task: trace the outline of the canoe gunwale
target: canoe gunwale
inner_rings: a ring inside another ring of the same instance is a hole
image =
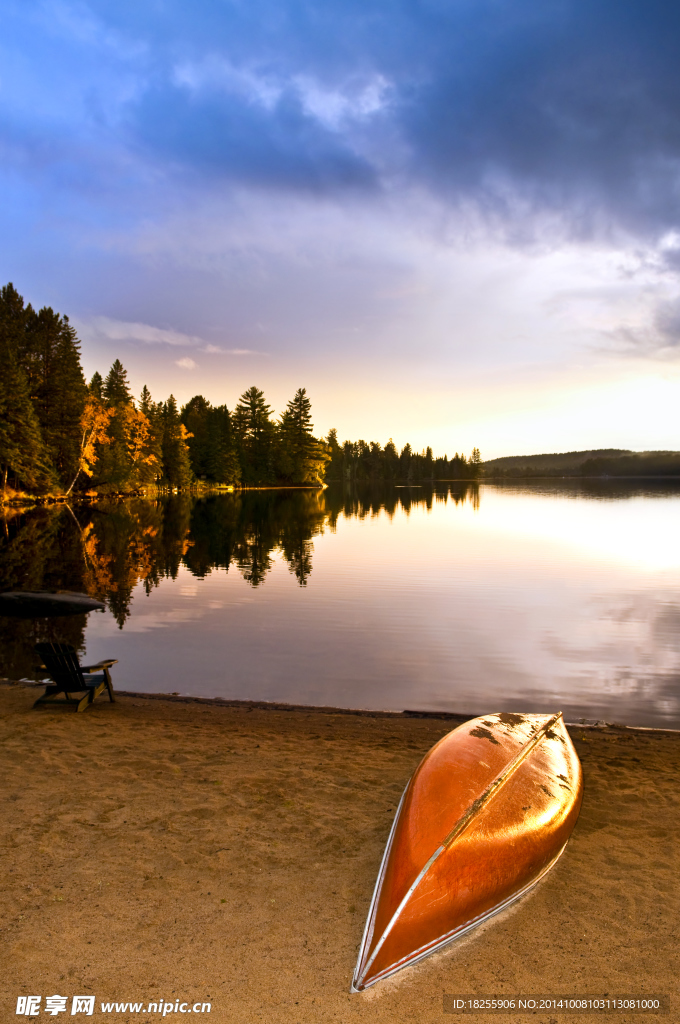
[[[557,854],[541,871],[539,875],[518,892],[514,893],[495,907],[474,919],[431,942],[398,961],[385,970],[374,977],[364,985],[355,973],[350,992],[359,993],[387,978],[406,967],[415,964],[438,950],[443,948],[503,911],[525,896],[537,885],[542,881],[545,876],[554,866],[564,852],[568,843],[568,839]],[[371,964],[367,964],[364,975]]]
[[[357,992],[361,990],[355,988],[355,983],[364,952],[372,937],[375,915],[384,878],[386,864],[390,854],[394,835],[399,820],[401,809],[410,785],[410,779],[402,794],[397,808],[383,855],[372,897],[369,911],[360,946],[358,958],[350,991]]]

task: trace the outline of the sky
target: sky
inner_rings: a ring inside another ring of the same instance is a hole
[[[146,382],[155,399],[200,395],[233,408],[243,390],[256,383],[278,414],[299,386],[308,389],[318,436],[336,426],[339,437],[433,447],[436,455],[480,447],[483,457],[596,448],[680,449],[680,7],[654,0],[287,0],[4,0],[0,56],[0,282],[12,281],[28,302],[67,314],[78,330],[87,377],[121,358],[136,394]]]

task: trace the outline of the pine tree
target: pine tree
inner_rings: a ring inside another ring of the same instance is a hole
[[[423,470],[425,478],[431,481],[434,481],[434,461],[432,448],[428,446],[424,454],[424,463]]]
[[[7,488],[8,479],[13,479],[15,486],[43,489],[54,483],[51,461],[44,444],[40,427],[31,399],[25,372],[20,364],[25,342],[26,322],[33,311],[30,306],[24,308],[24,301],[11,283],[0,289],[0,463],[3,491]]]
[[[103,386],[103,395],[107,402],[112,405],[120,405],[132,402],[132,395],[127,376],[127,373],[119,359],[116,359],[112,365]]]
[[[311,402],[308,398],[305,387],[297,390],[293,399],[287,403],[286,411],[288,415],[296,436],[301,440],[311,437],[313,428],[311,413]]]
[[[326,466],[332,456],[331,448],[324,442],[313,437],[312,428],[311,403],[304,388],[300,388],[288,405],[280,418],[279,429],[279,453],[277,463],[280,475],[294,484],[303,484],[309,482],[320,482]],[[335,441],[337,447],[337,435]]]
[[[379,442],[372,441],[370,444],[370,451],[367,456],[366,463],[369,477],[372,481],[376,481],[380,479],[382,474],[383,458],[383,451]]]
[[[243,483],[258,486],[275,483],[275,472],[274,468],[276,429],[270,418],[272,410],[265,400],[261,390],[254,386],[243,393],[236,408],[233,420],[237,436]]]
[[[101,375],[98,371],[95,371],[89,383],[89,391],[91,396],[100,401],[103,401],[103,379]]]
[[[184,425],[181,421],[174,396],[170,396],[163,406],[162,418],[163,426],[162,453],[164,479],[170,487],[181,489],[190,486],[193,478],[188,445],[189,434]]]
[[[159,402],[154,402],[151,400],[148,410],[145,414],[149,422],[151,430],[150,439],[150,450],[156,457],[154,479],[157,484],[162,480],[163,474],[163,437],[164,431],[163,408],[163,403]]]
[[[410,443],[407,442],[400,454],[399,460],[400,468],[400,479],[404,480],[408,483],[412,482],[414,478],[414,462],[412,449]]]
[[[210,426],[209,422],[211,410],[210,404],[202,395],[196,395],[181,409],[180,418],[191,436],[188,442],[192,471],[199,480],[207,478],[211,476],[208,464],[210,457]]]
[[[270,418],[272,410],[265,400],[263,391],[254,386],[243,393],[235,411],[242,416],[245,430],[245,440],[257,440],[264,434],[268,434],[271,427],[271,422]]]
[[[153,405],[151,394],[148,388],[145,384],[140,395],[139,408],[148,417],[153,407]]]
[[[208,425],[208,434],[207,465],[208,477],[218,483],[230,485],[235,485],[239,483],[241,478],[241,471],[230,414],[225,404],[210,410]]]
[[[326,473],[326,477],[331,480],[338,480],[342,479],[342,450],[337,438],[337,429],[332,427],[327,436],[326,441],[330,458]]]
[[[31,402],[25,376],[8,345],[0,337],[0,465],[3,493],[7,490],[8,479],[12,479],[16,487],[42,490],[54,483],[50,457],[43,442],[39,423]]]
[[[293,399],[287,403],[286,409],[279,419],[279,449],[277,461],[277,469],[283,478],[295,484],[303,484],[309,475],[307,461],[314,452],[316,443],[312,435],[311,403],[307,397],[305,389],[298,389]]]
[[[358,446],[350,441],[345,439],[342,448],[343,480],[346,482],[355,481],[357,472],[358,462]]]
[[[145,413],[135,409],[126,371],[119,359],[115,359],[100,389],[105,406],[111,412],[106,445],[98,443],[94,481],[100,490],[125,492],[152,481],[160,470],[160,444],[155,442],[153,426]]]
[[[143,483],[151,483],[160,479],[163,473],[162,458],[163,427],[162,408],[160,404],[154,402],[148,387],[144,384],[139,401],[139,414],[145,416],[148,427],[148,433],[144,453],[147,467],[145,471]]]
[[[198,479],[219,484],[235,485],[240,479],[240,466],[229,411],[225,405],[215,408],[202,396],[194,396],[181,411],[180,418],[189,433],[187,443],[189,448],[192,471]]]
[[[25,307],[23,298],[10,282],[0,289],[0,336],[18,365],[22,364],[25,341],[26,327],[29,316],[34,312],[30,304]]]
[[[26,374],[32,402],[39,421],[44,442],[62,483],[69,481],[77,470],[80,445],[80,422],[84,407],[87,390],[80,360],[80,344],[75,331],[66,316],[62,316],[45,306],[37,313],[28,307],[21,357],[21,364]]]
[[[482,473],[482,460],[480,451],[476,446],[472,450],[470,458],[468,461],[469,472],[473,479],[479,479]]]
[[[384,449],[383,456],[383,460],[385,471],[384,475],[386,480],[391,481],[395,480],[398,475],[399,458],[396,447],[392,438],[390,438]]]

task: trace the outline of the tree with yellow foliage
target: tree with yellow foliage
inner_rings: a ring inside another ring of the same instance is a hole
[[[70,494],[81,472],[92,475],[92,471],[98,459],[101,446],[109,444],[114,440],[109,434],[109,428],[111,420],[115,414],[115,409],[105,407],[101,401],[94,395],[89,395],[86,400],[85,405],[81,418],[81,430],[80,449],[78,459],[77,472],[65,494]]]

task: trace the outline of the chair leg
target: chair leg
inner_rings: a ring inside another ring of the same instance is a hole
[[[106,687],[108,691],[110,702],[115,702],[115,700],[110,673],[108,668],[104,668],[105,682]]]
[[[90,688],[89,695],[89,703],[93,703],[98,696],[103,693],[103,692],[106,687],[105,681],[95,686]]]
[[[77,703],[76,713],[84,711],[92,699],[90,691]]]

